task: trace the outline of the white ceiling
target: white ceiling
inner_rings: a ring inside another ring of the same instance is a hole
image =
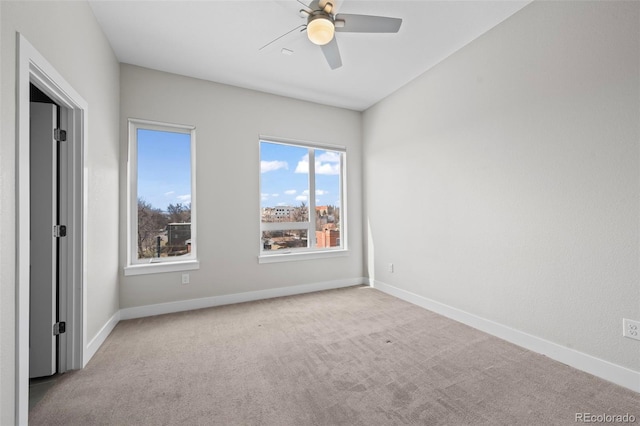
[[[260,51],[262,46],[306,21],[297,13],[303,6],[295,0],[271,0],[147,1],[90,0],[90,4],[120,62],[329,105],[361,111],[376,103],[513,14],[531,1],[394,0],[382,1],[358,0],[338,0],[337,12],[397,17],[404,19],[398,34],[370,34],[336,33],[344,66],[335,70],[330,69],[319,47],[310,43],[303,32],[295,31]],[[281,53],[283,47],[293,51],[292,56]]]

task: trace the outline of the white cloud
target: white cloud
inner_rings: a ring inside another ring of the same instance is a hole
[[[287,190],[283,192],[287,195],[293,195],[297,193],[297,190],[293,189],[289,190]]]
[[[163,194],[166,196],[170,196],[176,193],[174,192],[176,191],[169,191]]]
[[[295,173],[302,173],[300,174],[308,173],[309,169],[309,163],[308,154],[305,154],[302,158],[298,163],[295,170]]]
[[[338,164],[332,163],[324,163],[316,162],[315,169],[316,174],[325,175],[339,175],[340,173],[340,166],[338,162]]]
[[[296,197],[297,202],[298,201],[302,201],[301,202],[303,201],[306,202],[308,200],[308,196],[306,195],[300,195]]]
[[[330,192],[326,190],[316,189],[316,195],[325,195],[329,193]],[[310,191],[307,189],[306,189],[301,193],[306,196],[309,195]]]
[[[183,195],[180,195],[176,197],[180,202],[191,202],[191,194],[187,194]]]
[[[326,152],[316,157],[315,163],[315,173],[321,175],[340,175],[340,157],[338,153],[330,152]],[[309,159],[307,153],[298,163],[295,170],[295,173],[309,173]]]
[[[335,163],[339,163],[340,161],[340,154],[336,152],[331,151],[327,151],[316,157],[316,161],[325,162]]]
[[[261,173],[264,173],[281,169],[288,169],[288,163],[285,161],[279,161],[275,160],[273,161],[261,161]]]

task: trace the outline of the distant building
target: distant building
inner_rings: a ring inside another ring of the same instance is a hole
[[[280,220],[292,218],[291,217],[295,209],[294,207],[288,206],[279,206],[274,208],[274,215],[276,219],[280,219]]]
[[[262,209],[262,222],[284,222],[289,221],[292,219],[297,208],[290,206],[279,206],[275,207],[266,207]]]
[[[340,231],[335,229],[335,226],[326,226],[320,231],[316,231],[316,247],[320,248],[329,247],[336,247],[340,246]]]
[[[167,234],[167,245],[170,251],[174,251],[187,250],[187,241],[191,239],[191,223],[169,223],[166,228]]]
[[[315,206],[316,214],[319,217],[327,216],[328,215],[329,207],[325,205],[326,206]]]

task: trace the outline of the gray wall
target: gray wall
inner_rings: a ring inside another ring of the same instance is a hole
[[[364,113],[365,228],[368,234],[366,260],[371,279],[640,372],[639,342],[622,337],[622,317],[640,319],[639,228],[640,4],[636,2],[535,2]],[[395,273],[388,272],[388,263],[395,263]]]
[[[127,119],[131,117],[173,123],[196,125],[196,160],[199,270],[190,272],[190,284],[181,286],[181,272],[121,277],[120,307],[125,308],[183,300],[363,277],[361,216],[361,113],[315,104],[122,64],[121,69],[121,221],[125,221],[126,191]],[[260,204],[258,135],[266,135],[347,146],[348,170],[348,222],[349,256],[329,259],[263,264],[258,264],[259,218]],[[121,267],[126,264],[126,235],[122,226],[121,239]]]
[[[1,32],[0,97],[1,138],[0,147],[0,415],[0,424],[14,424],[15,350],[15,265],[16,223],[15,210],[16,190],[15,109],[16,31],[20,32],[56,69],[62,76],[89,104],[88,129],[89,133],[88,148],[88,233],[87,334],[89,341],[118,309],[118,238],[116,230],[119,226],[119,145],[118,141],[119,117],[119,73],[118,62],[87,4],[83,2],[22,2],[0,1]]]

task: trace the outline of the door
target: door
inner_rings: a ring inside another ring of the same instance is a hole
[[[57,354],[57,339],[52,331],[57,318],[57,239],[54,235],[54,227],[57,223],[58,173],[58,143],[54,138],[54,129],[56,128],[58,112],[56,104],[32,102],[30,106],[30,231],[31,238],[30,269],[30,353],[29,374],[30,378],[48,376],[56,374]]]

